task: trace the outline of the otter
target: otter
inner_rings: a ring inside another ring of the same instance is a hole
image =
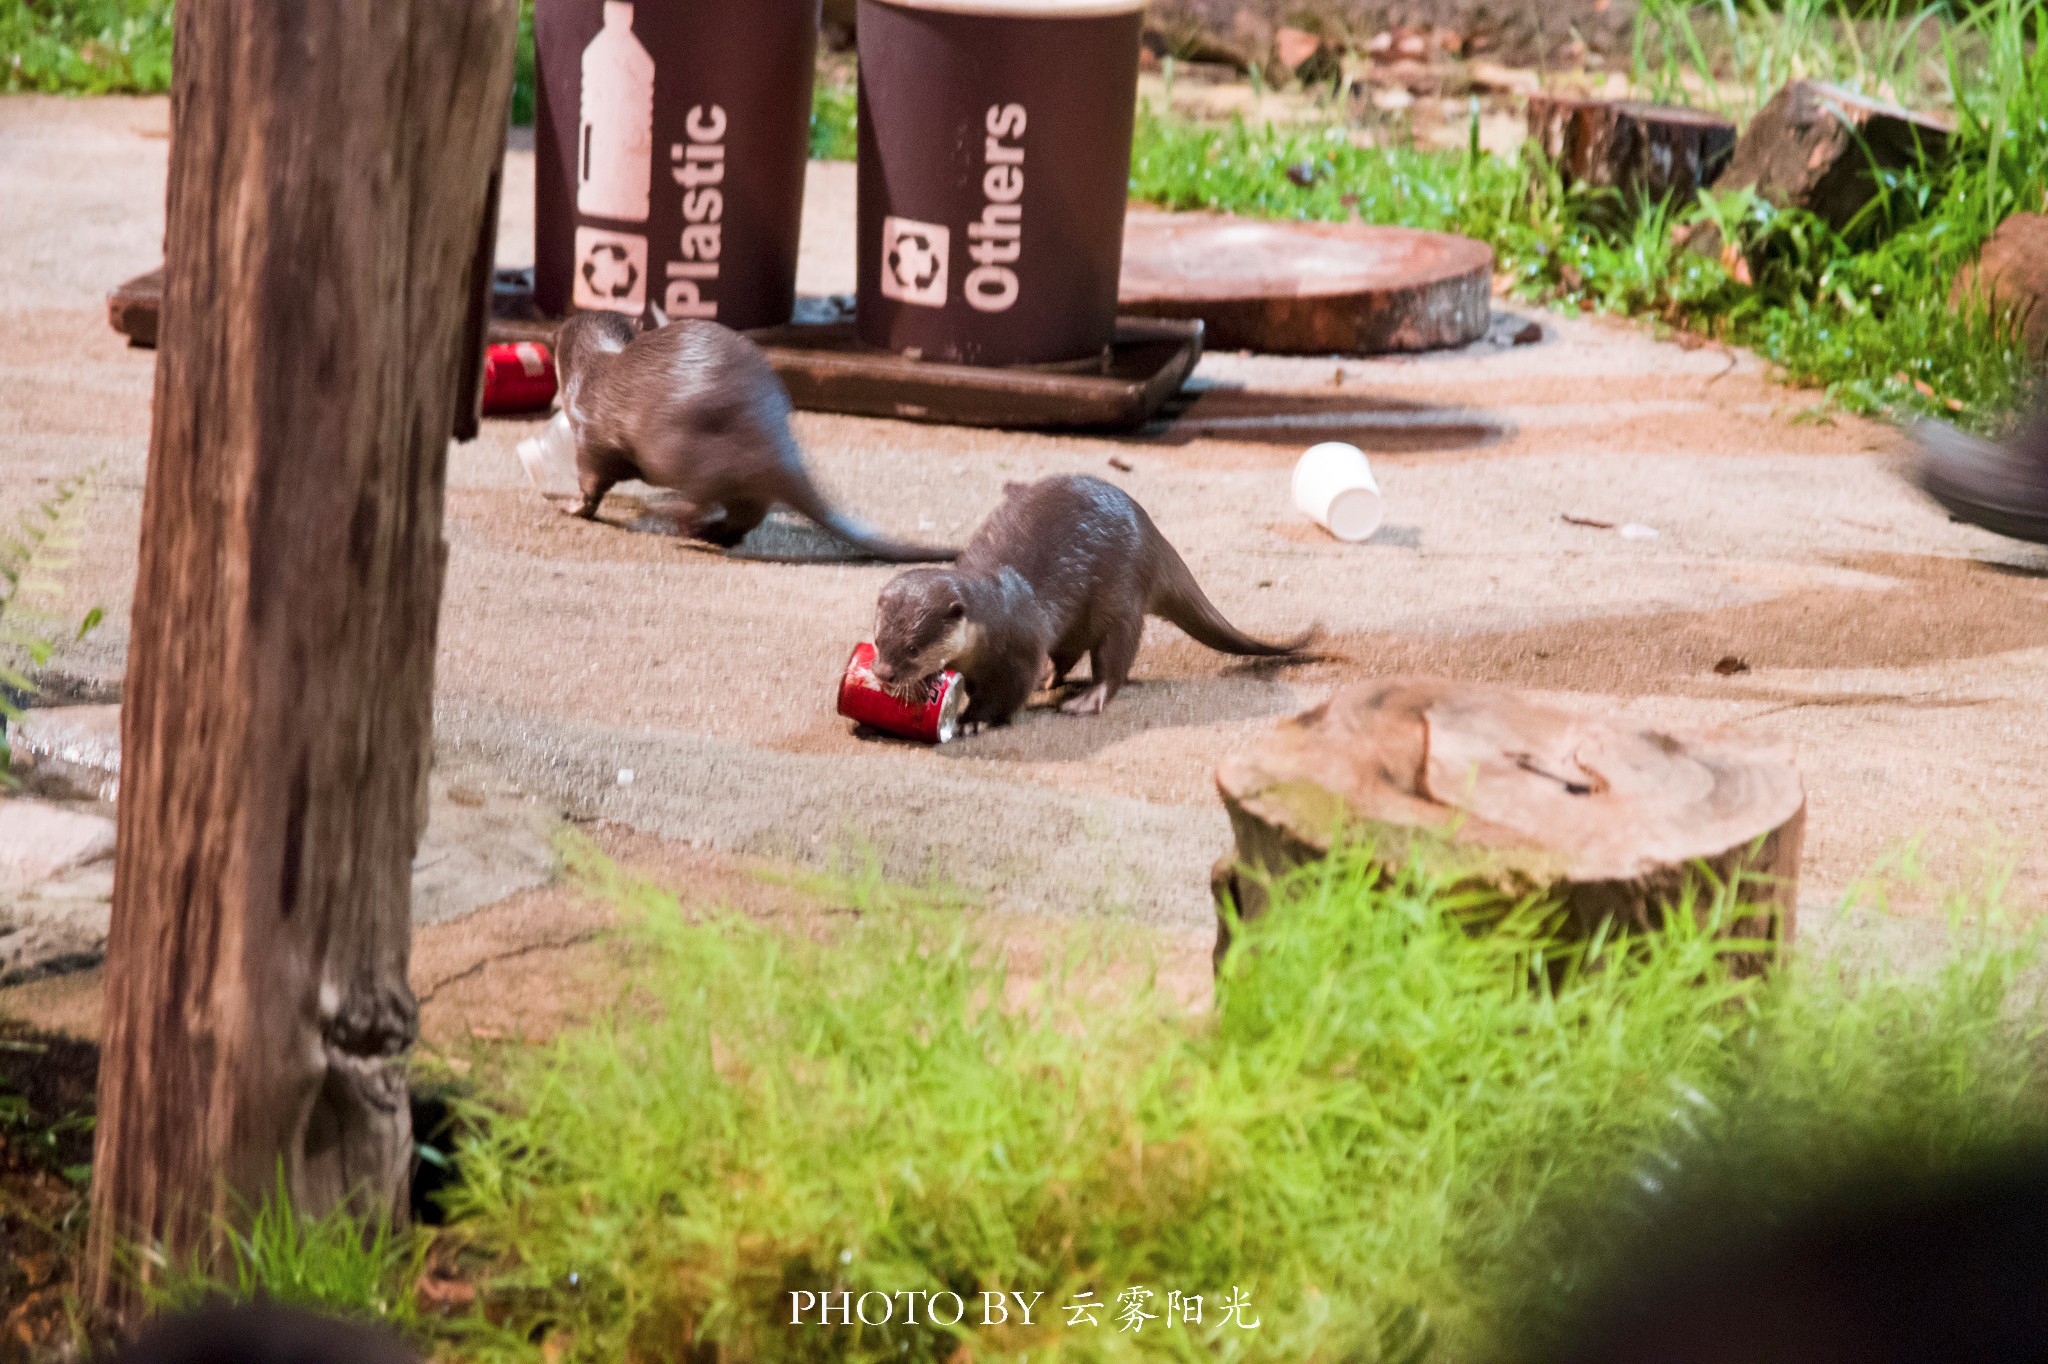
[[[557,332],[555,353],[563,406],[576,438],[581,518],[594,518],[604,496],[616,483],[633,477],[680,494],[688,505],[681,524],[685,534],[725,548],[736,547],[778,503],[798,511],[837,538],[877,559],[900,563],[951,561],[955,550],[893,541],[830,506],[811,481],[790,428],[788,396],[756,344],[716,322],[682,319],[640,334],[631,318],[595,310],[574,315]]]
[[[952,569],[920,569],[899,574],[885,586],[878,601],[875,676],[884,686],[910,688],[943,668],[957,669],[967,680],[969,701],[962,718],[965,733],[1008,723],[1039,686],[1058,687],[1085,652],[1090,658],[1092,685],[1060,706],[1066,715],[1099,715],[1128,680],[1147,614],[1163,617],[1212,650],[1243,656],[1298,656],[1319,633],[1315,626],[1286,643],[1268,643],[1242,633],[1221,615],[1144,510],[1120,488],[1091,476],[1064,476],[1005,487],[1005,500],[969,540]]]
[[[1922,488],[1954,517],[2013,539],[2048,544],[2048,400],[2043,400],[2032,416],[2003,445],[1972,437],[1942,422],[1922,422],[1917,431],[1921,451],[1916,475]]]

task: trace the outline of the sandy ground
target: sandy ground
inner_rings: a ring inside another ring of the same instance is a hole
[[[891,570],[845,560],[806,527],[773,521],[735,557],[555,514],[528,490],[512,450],[535,423],[498,420],[451,454],[437,728],[439,782],[653,837],[677,856],[811,865],[870,849],[894,877],[946,880],[1012,912],[1125,915],[1201,937],[1209,866],[1230,842],[1211,776],[1219,759],[1344,681],[1422,669],[1528,686],[1582,706],[1665,724],[1730,724],[1795,743],[1811,796],[1802,907],[1814,936],[1830,937],[1824,909],[1909,841],[1935,881],[1959,884],[1999,857],[2016,861],[2015,905],[2043,902],[2048,704],[2048,553],[1953,524],[1899,481],[1897,437],[1775,384],[1754,357],[1659,343],[1631,324],[1543,313],[1543,343],[1382,361],[1207,356],[1186,409],[1154,429],[1122,438],[1033,435],[801,414],[796,427],[822,484],[869,521],[918,538],[963,539],[1013,479],[1080,471],[1118,481],[1147,507],[1228,616],[1255,633],[1324,625],[1336,659],[1275,669],[1213,656],[1162,624],[1149,631],[1132,687],[1098,720],[1031,711],[1013,728],[933,750],[858,739],[832,711],[834,681]],[[121,675],[148,433],[153,353],[131,350],[105,326],[104,291],[160,260],[166,102],[9,97],[0,104],[0,513],[8,518],[80,472],[95,478],[84,552],[62,575],[71,606],[104,605],[109,624],[60,661],[81,682],[110,687]],[[1337,545],[1291,512],[1287,476],[1302,447],[1334,437],[1368,450],[1390,500],[1390,524],[1367,546]],[[812,167],[800,288],[815,295],[852,289],[852,167]],[[531,154],[514,149],[500,258],[530,258]],[[1565,516],[1654,527],[1653,540],[1570,523]]]

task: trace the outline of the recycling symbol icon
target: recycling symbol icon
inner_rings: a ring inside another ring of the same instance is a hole
[[[625,247],[615,241],[597,245],[582,264],[581,271],[585,286],[592,294],[614,299],[624,299],[632,296],[641,274]]]

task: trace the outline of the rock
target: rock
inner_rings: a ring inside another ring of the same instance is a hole
[[[1324,50],[1324,43],[1320,36],[1298,28],[1280,27],[1273,35],[1274,56],[1291,71],[1297,71]]]
[[[1179,61],[1228,66],[1243,74],[1264,66],[1272,54],[1274,27],[1268,15],[1234,3],[1213,3],[1209,0],[1170,0],[1148,5],[1145,20],[1146,42]]]
[[[1466,79],[1473,92],[1533,96],[1541,93],[1542,83],[1540,74],[1535,69],[1511,67],[1489,59],[1481,58],[1470,61],[1465,68]]]
[[[1377,91],[1398,90],[1413,96],[1436,95],[1448,84],[1449,69],[1419,60],[1403,59],[1374,65],[1366,74],[1367,85]]]
[[[1677,206],[1693,201],[1700,189],[1713,184],[1729,161],[1738,137],[1733,120],[1684,106],[1539,94],[1531,97],[1527,111],[1529,133],[1567,182],[1616,189],[1631,203],[1654,202],[1669,197]]]
[[[19,891],[114,855],[116,827],[113,820],[101,815],[25,798],[0,799],[0,891]]]
[[[1989,302],[1994,311],[2007,317],[2023,337],[2029,353],[2037,363],[2048,365],[2048,214],[2018,213],[2007,218],[1983,247],[1975,264],[1957,276],[1951,300],[1958,308],[1973,297]]]
[[[1602,53],[1625,60],[1633,45],[1638,7],[1636,0],[1543,0],[1539,3],[1504,3],[1500,0],[1319,0],[1311,5],[1287,0],[1149,0],[1147,26],[1172,38],[1171,49],[1184,58],[1204,34],[1231,40],[1246,26],[1317,26],[1334,41],[1340,35],[1356,40],[1357,49],[1391,54],[1399,44],[1418,57],[1435,49],[1472,56],[1484,51],[1499,61],[1556,71],[1569,68],[1572,48],[1590,49],[1588,60]]]
[[[1936,116],[1918,113],[1823,82],[1802,79],[1787,85],[1756,115],[1737,142],[1727,168],[1715,185],[1716,190],[1751,189],[1776,206],[1808,209],[1839,231],[1845,228],[1879,191],[1873,168],[1891,173],[1914,165],[1923,155],[1931,164],[1945,158],[1952,124]],[[1719,240],[1699,244],[1718,253]]]
[[[1304,85],[1319,85],[1329,83],[1342,75],[1342,62],[1338,53],[1320,36],[1297,28],[1283,27],[1273,32],[1272,43],[1274,58],[1283,71]]]
[[[38,708],[25,711],[9,728],[7,736],[12,766],[31,792],[61,799],[114,801],[117,796],[120,765],[120,706],[116,704]]]
[[[23,893],[0,895],[0,988],[93,966],[103,959],[109,922],[114,870],[112,860],[102,860],[38,884]]]
[[[1340,832],[1369,845],[1390,865],[1419,854],[1460,886],[1510,902],[1539,893],[1564,905],[1566,933],[1584,937],[1607,923],[1623,931],[1652,926],[1702,883],[1701,869],[1716,878],[1753,877],[1746,900],[1774,911],[1729,924],[1733,937],[1791,941],[1805,812],[1803,784],[1787,750],[1748,735],[1726,731],[1660,731],[1567,711],[1501,688],[1430,678],[1400,678],[1340,688],[1325,704],[1284,723],[1255,750],[1224,762],[1216,776],[1236,837],[1235,853],[1218,864],[1212,881],[1219,903],[1218,962],[1229,940],[1219,907],[1227,898],[1249,919],[1268,906],[1262,879],[1323,858]],[[1759,955],[1738,960],[1738,969],[1759,970],[1769,958]]]
[[[445,783],[438,775],[430,782],[428,821],[412,866],[412,915],[416,926],[452,920],[526,889],[545,884],[554,874],[555,857],[550,835],[555,813],[525,801],[481,790],[482,781]]]

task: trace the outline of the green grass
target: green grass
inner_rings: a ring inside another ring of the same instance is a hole
[[[14,783],[9,771],[8,727],[38,690],[31,674],[49,662],[59,636],[72,633],[69,623],[57,611],[63,595],[59,575],[74,562],[81,548],[84,516],[91,504],[97,472],[91,472],[62,482],[52,496],[20,516],[11,531],[0,531],[0,793]],[[104,611],[95,605],[76,625],[73,639],[82,639],[102,622]]]
[[[1932,976],[1878,972],[1855,980],[1803,965],[1765,984],[1730,978],[1718,947],[1693,926],[1580,954],[1551,941],[1526,906],[1479,934],[1461,924],[1475,910],[1417,871],[1382,879],[1355,855],[1295,880],[1229,963],[1213,1018],[1188,1021],[1151,991],[1133,938],[1077,931],[1074,957],[1022,1000],[971,918],[859,893],[831,931],[792,933],[733,916],[689,924],[667,896],[590,868],[605,892],[641,914],[646,947],[631,1006],[546,1048],[508,1054],[466,1149],[448,1237],[483,1289],[481,1312],[432,1326],[465,1358],[597,1360],[722,1358],[946,1360],[965,1342],[976,1357],[1483,1360],[1549,1330],[1620,1243],[1594,1211],[1653,1174],[1735,1163],[1758,1174],[1757,1196],[1824,1187],[1881,1155],[1892,1170],[1939,1171],[2048,1131],[2036,1005],[2014,984],[2031,951],[1966,935]],[[791,1291],[904,1292],[1044,1291],[1033,1329],[790,1327]],[[1205,1295],[1204,1327],[1069,1328],[1063,1304],[1086,1290],[1107,1304],[1135,1288]],[[1238,1289],[1248,1294],[1259,1329],[1217,1325],[1217,1302]],[[1133,974],[1107,991],[1087,968],[1112,960]]]
[[[0,81],[0,91],[93,94],[166,92],[171,81],[172,0],[0,0]],[[852,87],[820,82],[814,97],[812,156],[827,159],[852,159],[856,151],[853,136],[854,98]],[[536,69],[533,0],[521,0],[511,117],[515,127],[534,123]]]
[[[1357,146],[1348,128],[1201,127],[1146,112],[1140,120],[1133,162],[1133,196],[1164,205],[1306,219],[1352,218],[1463,232],[1489,242],[1524,297],[1647,317],[1755,347],[1797,383],[1819,385],[1848,408],[1865,412],[1954,416],[1979,428],[1996,426],[2023,401],[2032,377],[2016,336],[1981,312],[1949,306],[1954,275],[2005,216],[2048,200],[2048,10],[2021,0],[1987,0],[1953,22],[1890,5],[1874,20],[1851,26],[1814,0],[1790,0],[1779,12],[1727,2],[1717,23],[1710,12],[1653,5],[1637,51],[1637,83],[1670,93],[1735,85],[1737,113],[1751,107],[1791,74],[1822,74],[1881,93],[1949,97],[1959,126],[1948,165],[1897,175],[1866,219],[1839,235],[1813,217],[1726,195],[1675,213],[1653,204],[1631,212],[1609,195],[1566,190],[1531,151],[1509,156]],[[1756,266],[1750,283],[1681,244],[1684,236],[1714,218],[1726,224]],[[1288,175],[1306,162],[1317,174],[1306,187]]]
[[[852,83],[831,83],[821,78],[814,90],[810,154],[814,159],[855,160],[858,146],[856,122],[857,106],[857,89]]]
[[[2048,9],[2024,0],[1913,6],[1898,0],[1866,0],[1849,11],[1837,0],[1719,0],[1700,6],[1650,0],[1635,34],[1632,77],[1642,90],[1748,115],[1786,79],[1811,74],[1953,114],[1961,125],[1947,166],[1896,176],[1880,209],[1844,237],[1811,218],[1745,200],[1628,212],[1610,198],[1564,190],[1534,157],[1356,147],[1351,130],[1196,125],[1147,111],[1140,116],[1133,160],[1133,196],[1168,206],[1308,219],[1360,219],[1464,232],[1491,243],[1524,298],[1643,317],[1757,348],[1797,384],[1820,386],[1845,407],[1870,414],[1948,416],[1980,430],[1998,427],[2023,403],[2034,378],[2009,327],[1948,301],[1954,274],[2009,212],[2048,205]],[[162,90],[169,80],[169,0],[15,0],[0,15],[6,89]],[[855,153],[853,88],[822,81],[813,100],[812,155],[845,159]],[[1727,222],[1747,248],[1754,279],[1743,282],[1681,241],[1710,217]],[[523,8],[514,119],[530,122],[533,110],[531,0]],[[1306,188],[1287,174],[1305,161],[1320,173]]]
[[[222,1268],[204,1269],[188,1265],[162,1265],[145,1282],[144,1297],[152,1311],[191,1311],[219,1298],[246,1302],[255,1298],[343,1315],[382,1320],[400,1329],[415,1328],[418,1321],[409,1289],[420,1268],[426,1243],[419,1235],[382,1225],[363,1225],[342,1210],[319,1219],[300,1217],[292,1210],[281,1170],[274,1195],[252,1210],[245,1226],[222,1228]]]
[[[171,67],[172,27],[169,0],[0,0],[0,92],[156,93],[168,89]]]

